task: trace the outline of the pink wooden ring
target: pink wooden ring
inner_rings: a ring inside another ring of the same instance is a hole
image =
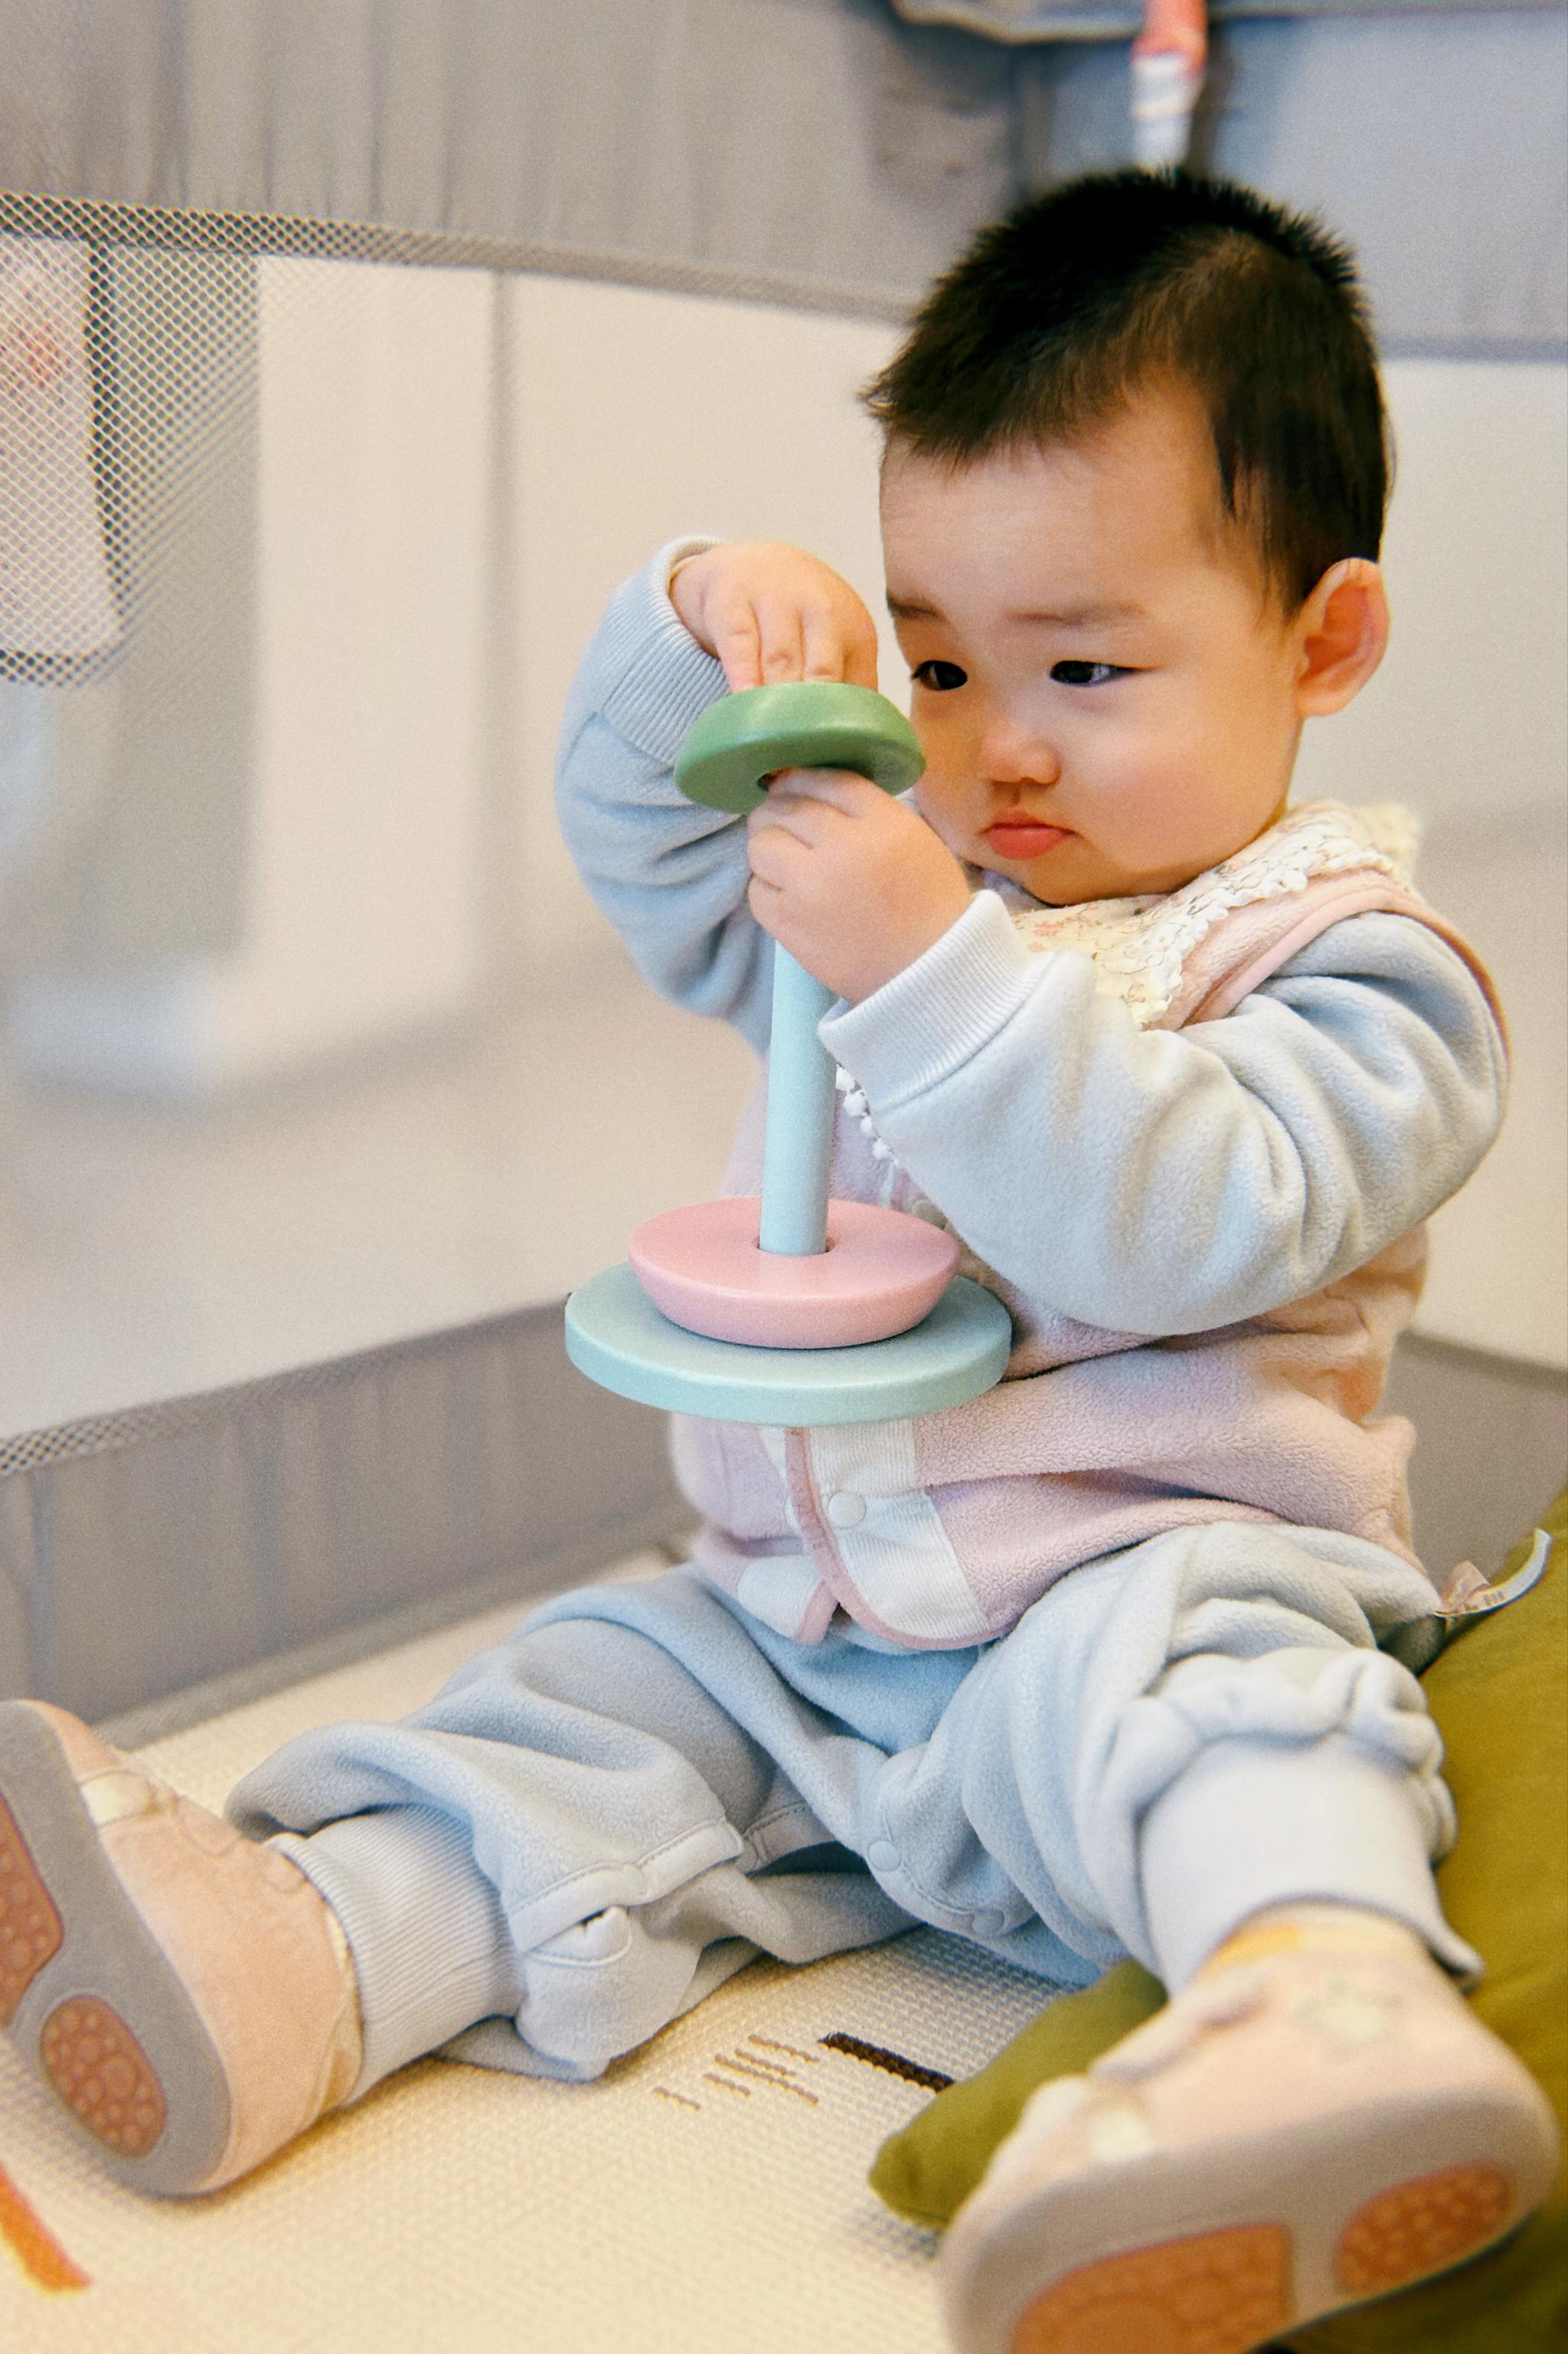
[[[713,1339],[779,1348],[832,1348],[884,1340],[911,1329],[933,1310],[957,1268],[959,1246],[949,1233],[904,1213],[837,1199],[828,1203],[826,1251],[808,1257],[763,1252],[758,1246],[760,1200],[741,1196],[682,1207],[648,1220],[631,1235],[630,1262],[647,1293],[665,1316],[688,1330]]]

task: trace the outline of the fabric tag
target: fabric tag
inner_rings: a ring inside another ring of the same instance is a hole
[[[1439,1616],[1451,1624],[1494,1612],[1520,1598],[1540,1582],[1549,1557],[1552,1539],[1547,1532],[1537,1528],[1530,1555],[1520,1570],[1499,1585],[1491,1585],[1474,1564],[1467,1561],[1457,1564],[1443,1593]]]

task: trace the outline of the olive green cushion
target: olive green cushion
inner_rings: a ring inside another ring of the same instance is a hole
[[[1424,1685],[1446,1745],[1446,1774],[1458,1810],[1462,1837],[1436,1874],[1447,1918],[1485,1956],[1487,1976],[1471,1999],[1479,2016],[1527,2062],[1547,2092],[1568,2137],[1568,1490],[1546,1516],[1555,1542],[1544,1578],[1519,1601],[1463,1628],[1427,1671]],[[1162,2004],[1159,1983],[1129,1961],[1084,1992],[1057,1999],[980,2074],[941,2094],[878,2154],[872,2185],[894,2210],[926,2227],[942,2229],[974,2187],[1033,2090],[1056,2075],[1078,2073]],[[1441,2278],[1310,2326],[1285,2342],[1298,2354],[1531,2354],[1568,2345],[1568,2186],[1561,2174],[1551,2201],[1510,2241]]]

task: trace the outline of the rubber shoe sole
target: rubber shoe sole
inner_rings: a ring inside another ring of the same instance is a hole
[[[1542,2191],[1542,2154],[1526,2123],[1498,2113],[1457,2116],[1452,2109],[1424,2123],[1411,2113],[1363,2136],[1350,2163],[1340,2128],[1322,2122],[1300,2134],[1293,2157],[1290,2215],[1261,2210],[1255,2186],[1278,2161],[1278,2149],[1231,2150],[1217,2167],[1165,2152],[1033,2189],[1016,2176],[1003,2197],[979,2192],[955,2221],[943,2253],[946,2306],[954,2344],[967,2354],[1245,2354],[1344,2306],[1390,2293],[1464,2262],[1514,2229]],[[1404,2176],[1411,2151],[1451,2136],[1497,2155]],[[1344,2179],[1352,2167],[1364,2189],[1359,2200]],[[1514,2163],[1508,2153],[1510,2134],[1520,2141]]]
[[[112,1869],[62,1749],[46,1718],[24,1702],[0,1703],[0,2025],[84,2139],[122,2183],[143,2191],[184,2193],[200,2190],[214,2173],[228,2142],[230,2094],[222,2063],[192,2000]]]
[[[1282,2225],[1255,2225],[1193,2236],[1110,2258],[1070,2274],[1032,2302],[1014,2328],[1012,2354],[1248,2354],[1290,2325],[1291,2238]],[[1470,2166],[1413,2180],[1377,2196],[1352,2217],[1339,2239],[1335,2268],[1341,2288],[1358,2299],[1375,2297],[1451,2265],[1489,2243],[1509,2210],[1508,2186],[1497,2168]]]
[[[1027,2308],[1014,2330],[1012,2354],[1121,2354],[1124,2348],[1143,2354],[1245,2354],[1288,2323],[1289,2236],[1277,2226],[1249,2226],[1188,2238],[1129,2253],[1085,2267],[1054,2285]]]

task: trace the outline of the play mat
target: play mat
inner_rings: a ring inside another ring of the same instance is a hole
[[[145,2200],[102,2178],[6,2048],[0,2045],[0,2346],[21,2354],[937,2354],[943,2344],[930,2270],[935,2242],[883,2210],[864,2182],[874,2149],[948,2079],[976,2071],[1039,2009],[1040,1985],[924,1929],[881,1947],[798,1970],[757,1963],[594,2085],[561,2085],[429,2060],[387,2082],[249,2179],[203,2202]],[[153,1743],[143,1753],[167,1777],[208,1805],[282,1740],[324,1720],[400,1715],[429,1696],[460,1660],[516,1622],[514,1607],[457,1625]]]

